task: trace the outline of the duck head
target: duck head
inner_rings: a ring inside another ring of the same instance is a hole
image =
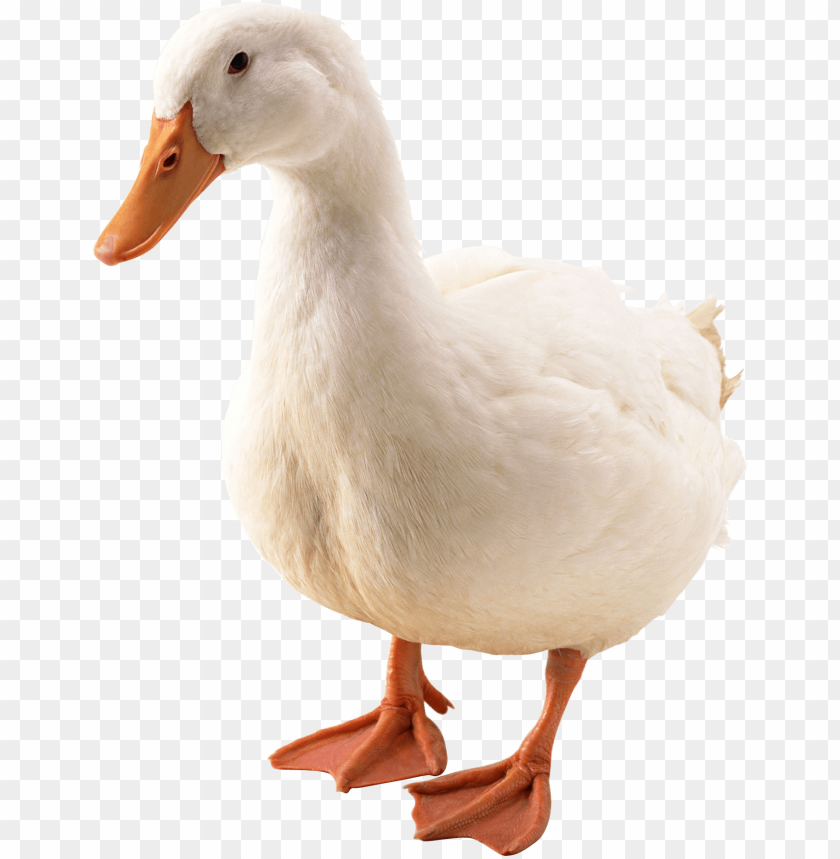
[[[168,42],[157,64],[154,79],[154,107],[149,140],[142,157],[138,176],[129,194],[96,243],[94,253],[100,261],[110,266],[143,255],[161,240],[191,204],[220,175],[254,162],[282,168],[293,168],[321,158],[340,139],[345,120],[357,104],[369,101],[370,88],[357,47],[334,21],[297,10],[251,3],[225,6],[203,12],[183,25]]]

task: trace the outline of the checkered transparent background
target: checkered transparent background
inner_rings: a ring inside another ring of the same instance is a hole
[[[362,49],[400,148],[418,230],[428,254],[467,244],[497,244],[514,253],[600,266],[633,289],[629,303],[650,306],[663,290],[691,306],[711,292],[727,302],[720,326],[731,368],[744,368],[746,381],[726,407],[725,432],[743,445],[749,466],[730,503],[731,547],[715,553],[671,610],[632,641],[591,661],[566,713],[555,749],[552,822],[529,857],[840,856],[838,644],[828,625],[838,623],[838,185],[837,138],[838,27],[825,3],[759,3],[361,2],[304,3],[341,20]],[[259,559],[231,510],[220,473],[220,428],[231,389],[249,355],[258,244],[272,200],[261,168],[250,168],[213,184],[157,249],[143,258],[109,270],[92,257],[93,242],[131,186],[149,130],[154,62],[178,24],[200,10],[199,2],[2,2],[2,290],[0,316],[2,415],[2,575],[0,579],[0,856],[5,857],[474,857],[494,855],[474,841],[414,843],[410,797],[395,784],[337,795],[329,775],[274,772],[265,759],[279,744],[373,708],[381,696],[387,636],[302,599]],[[428,646],[425,669],[458,707],[441,719],[453,770],[496,760],[514,750],[541,710],[543,657],[493,657]]]

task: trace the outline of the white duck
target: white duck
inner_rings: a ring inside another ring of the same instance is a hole
[[[150,250],[215,176],[258,161],[271,176],[276,201],[262,245],[256,293],[252,358],[233,394],[224,427],[224,474],[232,504],[258,551],[299,591],[335,611],[376,625],[394,635],[383,704],[371,714],[291,743],[271,756],[275,768],[332,771],[339,790],[443,771],[447,758],[440,730],[425,716],[424,700],[440,713],[451,706],[422,673],[420,642],[497,654],[523,654],[549,650],[544,714],[515,754],[498,764],[412,785],[419,839],[471,836],[508,855],[539,839],[551,813],[548,778],[554,732],[587,658],[630,638],[669,607],[700,567],[713,543],[725,540],[726,500],[745,467],[738,446],[720,432],[720,409],[737,382],[725,377],[712,297],[687,316],[665,301],[647,312],[627,308],[603,272],[476,247],[421,261],[396,147],[356,46],[332,20],[277,6],[244,4],[211,9],[193,18],[172,37],[155,69],[153,126],[136,185],[97,243],[96,256],[112,265]]]

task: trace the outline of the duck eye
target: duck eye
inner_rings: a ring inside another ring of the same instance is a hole
[[[228,74],[236,74],[242,72],[247,68],[249,61],[248,55],[243,52],[238,52],[231,61],[228,70]]]

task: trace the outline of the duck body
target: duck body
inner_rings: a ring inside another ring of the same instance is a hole
[[[726,499],[744,467],[739,448],[720,434],[721,366],[719,351],[682,313],[664,304],[649,313],[628,309],[604,273],[547,261],[517,259],[495,248],[470,248],[421,262],[395,143],[354,46],[329,36],[340,70],[343,92],[304,160],[298,152],[261,157],[272,180],[275,203],[263,240],[256,293],[252,360],[231,399],[223,434],[223,472],[234,509],[258,551],[301,593],[340,613],[374,624],[404,640],[510,654],[571,647],[587,656],[628,639],[669,607],[701,565],[711,545],[724,535]],[[215,153],[224,144],[206,129],[207,149]],[[335,85],[308,102],[334,98]]]
[[[312,288],[311,255],[297,253],[298,269],[267,261],[284,242],[286,209],[265,233],[257,306],[284,296],[266,320],[256,315],[253,358],[232,396],[223,436],[224,475],[234,508],[258,551],[301,593],[338,612],[376,625],[400,638],[494,653],[526,653],[572,647],[586,657],[626,640],[667,609],[697,571],[713,543],[725,537],[725,503],[744,466],[739,449],[719,432],[721,369],[717,350],[682,313],[664,303],[649,312],[627,308],[604,273],[551,262],[517,259],[493,247],[444,253],[423,266],[411,252],[395,253],[390,230],[344,244],[361,250]],[[386,252],[374,252],[379,237]]]

